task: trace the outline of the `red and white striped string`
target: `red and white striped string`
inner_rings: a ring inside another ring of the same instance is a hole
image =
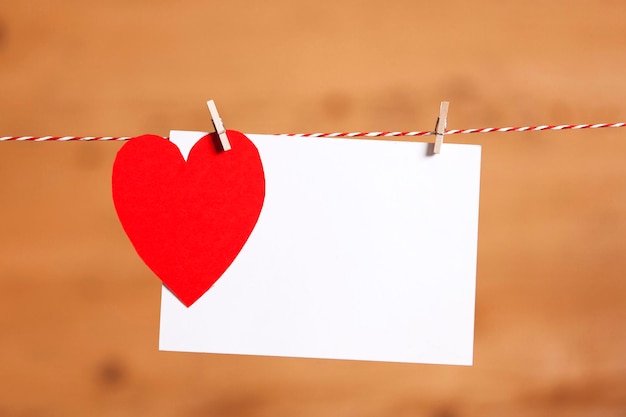
[[[477,133],[487,133],[524,132],[554,130],[574,130],[583,129],[616,128],[625,127],[626,123],[621,122],[619,123],[579,124],[575,125],[550,125],[515,127],[489,128],[465,129],[453,129],[445,131],[445,135]],[[411,137],[435,135],[434,131],[393,131],[387,132],[382,131],[378,132],[345,132],[323,133],[298,133],[278,134],[282,136],[322,138],[339,138],[344,137],[348,138],[359,137]],[[31,141],[35,142],[50,141],[124,141],[132,138],[130,137],[100,137],[54,136],[5,136],[0,138],[0,142],[7,141]]]
[[[0,142],[5,141],[32,141],[36,142],[47,141],[122,141],[131,139],[131,137],[93,137],[59,136],[7,136],[3,137],[0,137]]]
[[[514,127],[467,129],[453,129],[445,131],[445,135],[477,133],[514,132],[553,130],[582,129],[612,128],[625,127],[626,123],[621,122],[619,123],[579,124],[577,125],[548,125],[536,126]],[[398,137],[427,136],[436,134],[432,131],[408,131],[404,132],[398,131],[393,132],[345,132],[323,133],[282,134],[283,136],[302,137],[326,137],[330,138],[335,137]]]

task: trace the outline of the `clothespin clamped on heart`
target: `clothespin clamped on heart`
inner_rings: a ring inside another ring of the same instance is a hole
[[[227,151],[231,150],[231,146],[225,129],[221,118],[218,112],[215,104],[213,100],[208,100],[207,104],[212,120],[215,130],[219,137],[219,140],[221,145],[222,151]]]

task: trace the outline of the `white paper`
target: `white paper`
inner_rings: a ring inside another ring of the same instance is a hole
[[[381,140],[302,138],[248,134],[259,150],[265,173],[266,196],[258,223],[238,257],[213,287],[188,309],[164,287],[162,292],[160,350],[176,351],[466,365],[472,365],[480,169],[480,146],[444,144],[440,155],[427,155],[427,144]],[[173,131],[170,136],[187,157],[190,146],[205,133]]]

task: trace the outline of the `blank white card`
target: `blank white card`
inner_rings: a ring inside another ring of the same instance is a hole
[[[385,140],[302,138],[265,135],[247,135],[258,148],[265,172],[266,196],[258,222],[238,257],[213,287],[188,309],[164,287],[162,292],[160,350],[176,351],[464,365],[472,365],[481,151],[477,145],[444,144],[440,155],[427,155],[428,144]],[[170,136],[186,158],[191,146],[206,133],[173,131]]]

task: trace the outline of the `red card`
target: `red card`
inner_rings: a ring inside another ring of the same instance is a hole
[[[112,188],[114,204],[123,227],[139,255],[161,280],[186,306],[190,306],[218,280],[238,255],[257,223],[263,204],[265,193],[265,179],[260,156],[254,144],[241,132],[227,131],[232,149],[226,152],[216,151],[217,134],[204,136],[192,149],[186,162],[175,144],[158,136],[146,135],[134,138],[124,145],[117,154],[113,168]]]

